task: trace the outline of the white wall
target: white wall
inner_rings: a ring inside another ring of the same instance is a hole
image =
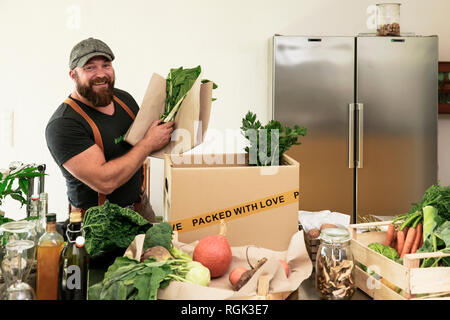
[[[47,163],[48,169],[46,186],[49,196],[49,210],[58,214],[58,221],[67,217],[66,184],[47,149],[44,134],[45,126],[52,113],[74,87],[68,75],[68,61],[70,50],[75,43],[90,36],[102,39],[111,47],[116,56],[114,63],[117,77],[116,85],[132,94],[140,104],[150,77],[154,71],[165,76],[170,68],[180,66],[191,67],[201,64],[205,78],[213,80],[220,85],[213,95],[219,99],[213,105],[210,128],[214,130],[238,129],[243,115],[251,108],[264,123],[269,117],[268,81],[269,67],[268,47],[269,39],[275,34],[318,35],[355,35],[360,32],[370,32],[366,24],[371,15],[366,9],[375,2],[366,0],[280,0],[276,1],[240,0],[217,1],[213,0],[125,1],[98,0],[94,1],[58,0],[48,1],[0,0],[0,71],[0,112],[14,111],[13,144],[5,141],[8,130],[1,130],[0,168],[4,168],[13,160]],[[450,60],[450,30],[448,26],[449,0],[409,0],[402,2],[402,31],[426,35],[436,34],[440,36],[439,60]],[[450,120],[442,117],[439,121],[440,180],[450,185],[450,169],[445,160],[450,152],[446,138],[450,130]],[[162,214],[162,161],[156,159],[152,164],[152,203],[157,214]],[[17,218],[25,216],[25,209],[8,201],[6,214]],[[241,140],[236,146],[231,143],[220,147],[226,151],[241,149]]]

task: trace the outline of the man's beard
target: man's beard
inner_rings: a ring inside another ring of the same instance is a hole
[[[91,102],[94,107],[104,107],[108,106],[111,102],[113,98],[114,94],[114,85],[115,79],[111,79],[107,77],[97,78],[90,80],[88,86],[83,85],[79,80],[77,73],[76,72],[74,76],[76,83],[76,88],[79,94],[85,98],[90,102]],[[107,87],[101,89],[97,93],[92,86],[96,83],[100,83],[103,82],[107,82]]]

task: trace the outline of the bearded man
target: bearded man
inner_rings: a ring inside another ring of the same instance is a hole
[[[80,211],[84,213],[90,207],[103,204],[107,200],[122,207],[127,207],[140,213],[143,217],[152,222],[156,220],[148,199],[142,191],[143,180],[142,167],[144,161],[149,154],[166,146],[169,142],[173,129],[174,121],[162,124],[160,120],[154,122],[141,141],[134,146],[129,145],[123,138],[140,107],[129,93],[114,87],[115,75],[112,63],[115,57],[110,48],[102,41],[91,37],[75,45],[71,51],[69,65],[69,75],[74,82],[74,90],[64,102],[59,106],[50,119],[46,128],[46,141],[51,154],[61,170],[66,182],[70,211]]]

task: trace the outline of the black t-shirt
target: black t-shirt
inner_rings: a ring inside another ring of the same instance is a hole
[[[66,103],[62,103],[53,114],[46,127],[46,137],[47,145],[52,156],[60,168],[66,180],[68,199],[74,207],[86,209],[98,204],[98,193],[70,174],[63,166],[66,161],[95,144],[94,134],[90,126],[84,118],[75,111]],[[72,98],[87,114],[94,122],[101,133],[106,161],[122,156],[133,147],[122,139],[133,121],[126,111],[114,100],[114,115],[106,115],[84,104],[78,100]],[[138,200],[140,194],[142,182],[142,170],[138,169],[130,180],[107,196],[108,200],[123,207],[131,204]],[[138,105],[130,94],[122,90],[116,88],[113,93],[130,108],[132,112],[136,115],[139,109]]]

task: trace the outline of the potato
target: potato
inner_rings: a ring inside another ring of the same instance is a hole
[[[308,233],[309,237],[313,239],[318,238],[320,235],[320,230],[315,228],[316,229],[311,229]]]
[[[329,224],[325,223],[326,224],[322,224],[320,228],[320,230],[322,230],[328,228],[337,228],[337,226],[333,224]]]

